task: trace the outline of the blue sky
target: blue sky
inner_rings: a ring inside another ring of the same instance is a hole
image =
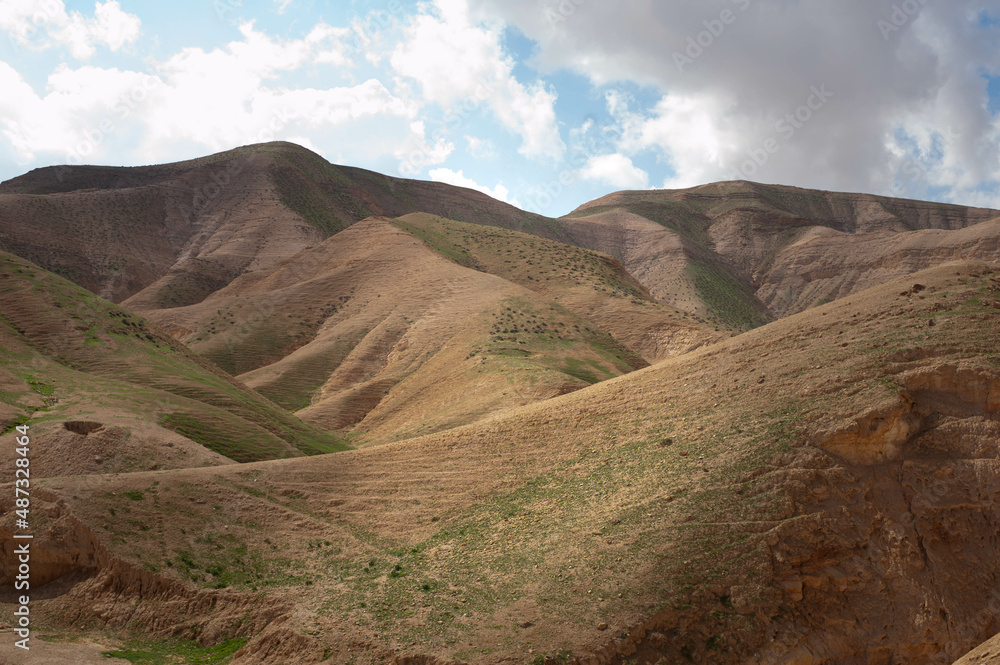
[[[168,4],[118,0],[4,0],[0,12],[0,181],[36,167],[64,163],[135,165],[180,160],[270,139],[295,141],[336,162],[396,175],[474,187],[526,209],[554,216],[615,190],[686,187],[732,178],[1000,207],[1000,24],[986,2],[911,0],[800,0],[709,0],[697,3],[608,2],[604,0],[351,0],[182,0]]]

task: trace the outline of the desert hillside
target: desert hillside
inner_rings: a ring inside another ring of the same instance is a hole
[[[1000,326],[1000,211],[731,181],[675,191],[617,192],[555,220],[532,215],[470,190],[337,166],[294,144],[269,142],[177,164],[143,167],[50,167],[0,184],[0,427],[5,442],[27,424],[31,433],[32,622],[44,644],[31,656],[66,665],[120,657],[139,663],[383,665],[601,664],[856,665],[987,663],[1000,625]],[[0,632],[15,623],[15,446],[1,445],[0,458]],[[0,663],[33,663],[0,639]]]
[[[951,233],[1000,217],[1000,211],[904,200],[864,194],[845,194],[739,181],[712,184],[684,190],[615,193],[583,205],[561,220],[575,243],[607,253],[619,260],[659,301],[708,317],[733,330],[744,330],[927,267],[952,259],[997,260],[998,248],[987,239],[996,233]]]
[[[580,391],[439,434],[321,457],[119,475],[115,497],[101,475],[51,478],[38,490],[47,507],[36,548],[59,592],[36,606],[50,622],[74,615],[80,625],[197,635],[206,643],[241,637],[249,640],[233,663],[385,662],[402,653],[408,662],[525,662],[548,653],[581,662],[656,662],[659,658],[707,663],[780,662],[933,662],[958,657],[998,631],[989,609],[995,601],[998,468],[996,414],[1000,407],[995,325],[1000,299],[1000,270],[983,264],[957,262],[919,273]],[[153,526],[135,534],[136,522]]]
[[[453,218],[554,234],[547,221],[473,191],[436,183],[398,179],[352,167],[336,166],[300,146],[282,142],[249,146],[186,162],[146,167],[112,167],[64,166],[39,169],[0,184],[0,247],[61,275],[116,303],[129,297],[148,306],[168,307],[195,304],[243,273],[266,268],[373,214],[394,216],[421,211]]]
[[[334,452],[349,447],[340,439],[301,420],[249,389],[212,364],[206,362],[138,316],[17,257],[0,252],[0,430],[10,432],[15,424],[29,422],[47,444],[37,449],[34,476],[125,472],[162,468],[201,466]],[[10,463],[0,473],[8,482],[13,476],[13,447],[4,447],[0,458]]]

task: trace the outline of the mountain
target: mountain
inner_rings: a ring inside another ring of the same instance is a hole
[[[85,663],[113,656],[135,661],[434,665],[512,663],[887,664],[952,662],[999,633],[1000,435],[1000,211],[732,181],[683,190],[614,193],[556,220],[532,215],[467,189],[393,178],[333,164],[296,145],[271,142],[177,164],[130,168],[52,166],[0,184],[0,351],[0,424],[6,442],[22,424],[31,432],[32,627],[47,639],[31,657]],[[16,576],[15,445],[0,449],[0,585]],[[0,586],[0,626],[14,626],[14,591]],[[0,643],[0,662],[25,662],[9,641]]]
[[[564,233],[555,221],[531,215],[472,191],[439,184],[395,179],[358,169],[334,166],[299,146],[278,143],[252,146],[189,162],[141,168],[60,167],[38,170],[0,185],[0,242],[155,322],[189,347],[275,402],[326,428],[349,429],[368,440],[397,438],[462,424],[497,411],[574,390],[719,338],[705,322],[657,302],[615,262],[550,239]],[[550,257],[535,265],[527,255],[536,251]]]
[[[1000,211],[896,199],[864,194],[845,194],[739,181],[712,184],[689,189],[615,193],[582,205],[560,221],[576,244],[607,253],[620,261],[659,301],[714,320],[734,331],[748,330],[774,318],[780,318],[951,259],[995,260],[999,253],[993,230],[957,232],[1000,217]],[[887,256],[881,249],[886,243],[899,249]]]
[[[77,580],[33,609],[39,621],[96,616],[107,629],[128,625],[151,635],[196,635],[208,645],[230,637],[248,639],[234,663],[519,662],[555,658],[566,662],[681,661],[700,663],[791,662],[932,662],[957,658],[999,629],[990,609],[996,597],[1000,470],[996,448],[1000,385],[996,341],[1000,272],[994,264],[953,263],[894,281],[597,385],[445,432],[329,456],[119,476],[113,497],[103,476],[48,478],[37,491],[45,522],[34,544],[50,578]],[[134,523],[151,524],[149,531],[134,533]]]
[[[278,142],[245,147],[190,161],[150,167],[46,167],[0,184],[0,247],[61,275],[116,303],[133,296],[148,306],[182,306],[196,303],[244,272],[267,267],[330,236],[365,217],[378,215],[397,216],[411,212],[427,212],[452,218],[556,234],[545,218],[526,213],[473,191],[436,183],[397,179],[361,169],[333,165],[298,145]]]
[[[401,438],[454,426],[495,412],[569,392],[719,338],[709,327],[655,301],[614,262],[591,252],[514,231],[489,229],[419,213],[396,219],[368,218],[275,266],[242,276],[195,306],[148,311],[131,299],[124,302],[159,324],[194,351],[227,370],[254,389],[306,419],[331,429],[347,428],[369,439]]]
[[[16,424],[27,422],[46,443],[34,451],[34,476],[114,472],[224,464],[334,452],[350,447],[342,439],[301,421],[195,355],[142,318],[20,258],[0,252],[0,431],[7,435]],[[7,445],[0,456],[7,464],[0,473],[0,479],[11,480],[14,474],[14,449]]]

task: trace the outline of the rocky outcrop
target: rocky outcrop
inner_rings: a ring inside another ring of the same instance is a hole
[[[1000,561],[1000,448],[1000,375],[977,368],[943,364],[904,372],[899,403],[861,414],[848,426],[822,439],[819,446],[833,455],[797,453],[802,468],[780,472],[799,518],[785,522],[767,534],[775,583],[783,592],[784,616],[775,617],[776,643],[761,650],[755,663],[931,663],[950,662],[1000,629]]]

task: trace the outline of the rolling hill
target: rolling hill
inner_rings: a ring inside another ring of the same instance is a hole
[[[996,244],[981,236],[996,236],[993,231],[958,233],[983,222],[1000,218],[1000,211],[896,199],[864,194],[845,194],[739,181],[718,183],[682,190],[615,193],[582,205],[561,221],[575,243],[607,253],[620,261],[658,300],[714,320],[731,330],[741,331],[933,265],[949,258],[996,260],[1000,255]],[[910,250],[906,259],[885,264],[881,244],[905,244]]]
[[[29,422],[48,443],[38,449],[35,475],[113,472],[251,461],[339,451],[349,447],[342,440],[291,415],[197,356],[138,316],[96,296],[20,258],[0,252],[0,410],[0,430],[7,434],[16,423]],[[0,473],[5,480],[13,478],[13,449],[5,446],[1,459],[10,462]]]
[[[579,391],[445,432],[326,457],[120,475],[113,495],[102,475],[44,480],[44,538],[36,543],[49,577],[76,580],[36,607],[40,620],[69,615],[111,629],[128,625],[152,635],[198,635],[206,644],[233,637],[250,640],[233,662],[248,663],[517,662],[560,658],[569,663],[679,660],[700,663],[787,662],[931,662],[958,657],[999,629],[989,610],[996,594],[1000,473],[995,443],[1000,391],[995,323],[1000,305],[1000,270],[985,264],[955,263],[918,273]],[[132,532],[135,522],[154,525],[148,532]]]
[[[1000,558],[1000,211],[734,181],[681,190],[613,193],[556,220],[527,213],[465,188],[395,178],[334,164],[295,144],[270,142],[176,164],[142,167],[50,167],[0,184],[0,351],[0,431],[5,442],[20,423],[31,429],[32,622],[47,642],[32,656],[85,664],[113,656],[140,662],[363,665],[614,664],[797,665],[931,663],[982,661],[1000,627]],[[0,444],[0,630],[13,626],[15,557],[14,446]],[[0,662],[28,662],[0,640]]]
[[[236,375],[241,381],[305,419],[333,429],[351,428],[355,435],[381,440],[427,433],[577,389],[717,339],[719,335],[683,313],[654,302],[615,262],[589,251],[506,229],[489,229],[419,213],[394,220],[379,217],[364,220],[280,264],[273,271],[261,270],[241,277],[195,306],[157,310],[134,308],[156,322],[197,353]]]
[[[150,167],[47,167],[0,184],[0,246],[117,303],[129,297],[148,306],[168,307],[194,304],[244,272],[266,268],[364,218],[377,215],[397,216],[411,212],[427,212],[457,219],[556,234],[559,229],[544,218],[524,212],[479,193],[436,183],[397,179],[361,169],[333,165],[300,146],[279,142],[245,147],[190,161]]]

